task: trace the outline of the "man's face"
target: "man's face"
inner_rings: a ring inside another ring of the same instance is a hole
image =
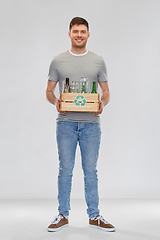
[[[90,35],[90,33],[88,31],[86,26],[82,24],[78,25],[73,25],[71,29],[72,30],[68,32],[69,38],[70,36],[71,42],[73,47],[82,48],[84,48]]]

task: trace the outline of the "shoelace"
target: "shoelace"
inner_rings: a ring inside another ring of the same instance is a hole
[[[53,224],[57,224],[61,221],[60,220],[64,218],[62,215],[57,215],[59,216],[54,217],[52,221],[50,222]],[[65,218],[66,218],[66,217],[65,216]]]
[[[96,218],[92,218],[91,220],[96,220],[94,221],[98,220],[98,225],[100,225],[100,221],[104,222],[105,224],[109,224],[109,222],[104,219],[103,216],[99,215],[101,216],[97,216]]]

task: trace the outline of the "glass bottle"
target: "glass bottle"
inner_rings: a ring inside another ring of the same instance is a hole
[[[70,87],[70,92],[73,93],[77,92],[76,89],[76,81],[72,81]]]
[[[66,78],[66,82],[64,90],[64,93],[69,93],[70,91],[69,82],[69,78]]]
[[[83,81],[82,85],[82,89],[81,93],[87,93],[86,88],[86,81]]]
[[[96,82],[94,80],[92,88],[92,92],[90,93],[97,93],[96,88]]]
[[[64,91],[66,84],[66,80],[63,80],[61,83],[60,92],[63,93],[64,93]]]
[[[81,85],[81,93],[87,93],[86,88],[86,82],[87,78],[85,77],[81,77],[81,81],[80,79]]]

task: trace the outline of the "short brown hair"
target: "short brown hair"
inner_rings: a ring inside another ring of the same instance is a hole
[[[79,17],[74,17],[71,21],[69,27],[69,29],[70,31],[73,25],[78,25],[82,24],[86,26],[89,32],[89,25],[87,21],[83,18]]]

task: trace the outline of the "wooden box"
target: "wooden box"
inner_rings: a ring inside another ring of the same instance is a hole
[[[88,112],[98,112],[99,110],[99,94],[85,93],[60,93],[60,100],[61,98],[60,109],[62,111],[71,111]]]

